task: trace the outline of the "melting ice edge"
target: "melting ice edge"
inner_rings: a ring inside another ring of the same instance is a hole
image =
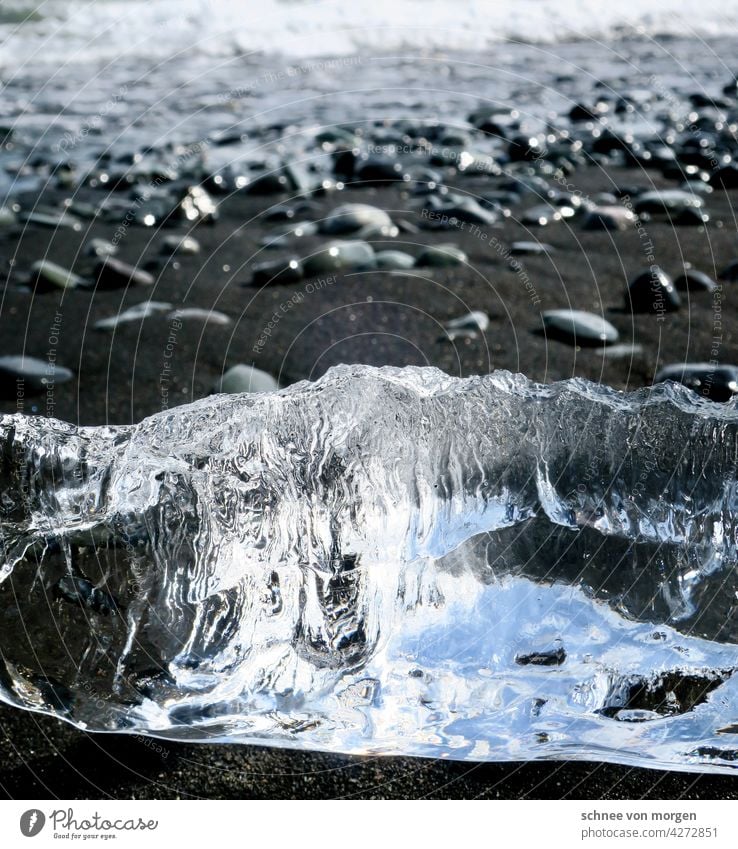
[[[5,414],[0,421],[0,698],[9,704],[62,717],[82,729],[149,734],[179,740],[259,743],[339,752],[416,755],[474,760],[580,759],[725,773],[738,768],[738,504],[738,408],[713,404],[672,383],[627,395],[577,379],[546,386],[506,372],[460,380],[433,369],[342,366],[318,380],[271,394],[213,397],[153,416],[136,426],[80,428],[52,420]]]

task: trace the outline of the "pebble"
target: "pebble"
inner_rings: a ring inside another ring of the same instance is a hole
[[[69,228],[75,231],[81,231],[83,226],[81,221],[67,212],[61,212],[51,211],[46,213],[35,211],[27,213],[21,213],[19,217],[21,221],[29,224],[56,229],[61,228]]]
[[[695,269],[686,269],[684,273],[680,275],[675,279],[674,284],[678,290],[697,292],[699,291],[712,292],[719,286],[710,276],[705,273]]]
[[[444,326],[446,333],[443,338],[452,342],[459,338],[465,338],[474,339],[478,337],[479,333],[487,330],[490,322],[488,315],[481,311],[472,311],[464,315],[446,322]]]
[[[217,311],[194,307],[192,308],[183,308],[175,309],[167,315],[167,319],[188,320],[200,320],[209,323],[225,326],[232,324],[232,319],[224,313]]]
[[[728,365],[716,365],[709,363],[678,363],[668,365],[659,370],[654,379],[654,384],[669,380],[683,384],[701,396],[717,402],[728,401],[738,393],[738,366]]]
[[[631,309],[637,313],[649,313],[658,314],[677,311],[681,304],[681,299],[670,277],[657,266],[653,271],[649,269],[638,274],[630,283],[627,290],[625,301],[626,309]]]
[[[595,353],[598,353],[603,356],[610,359],[622,359],[628,357],[641,356],[644,352],[643,346],[639,344],[633,344],[621,343],[602,347],[597,349]]]
[[[162,238],[160,249],[162,254],[173,255],[180,254],[189,255],[193,255],[200,252],[200,246],[197,240],[189,236],[169,235]]]
[[[615,327],[599,315],[579,310],[558,309],[545,311],[541,314],[544,330],[547,337],[555,338],[581,346],[595,346],[617,342],[619,338],[619,333]]]
[[[277,391],[280,387],[278,383],[273,376],[262,370],[245,364],[239,364],[232,367],[225,372],[220,380],[216,382],[214,392],[233,394],[246,393],[257,393]]]
[[[312,276],[339,271],[369,268],[373,266],[375,256],[373,248],[367,243],[363,241],[334,241],[319,249],[313,254],[303,260],[303,265],[305,276]]]
[[[467,256],[461,249],[454,245],[450,244],[444,244],[440,245],[426,247],[417,258],[415,263],[416,267],[437,267],[439,268],[460,266],[468,262]]]
[[[49,361],[23,355],[0,356],[0,381],[7,384],[12,381],[12,391],[16,392],[16,383],[22,380],[24,390],[33,393],[43,392],[50,386],[70,381],[75,376],[72,371]]]
[[[634,208],[637,213],[659,214],[679,212],[689,208],[701,208],[705,201],[695,194],[677,189],[666,189],[644,192],[634,199]]]
[[[39,260],[31,265],[31,283],[36,285],[37,289],[41,291],[48,291],[55,288],[65,290],[69,290],[87,286],[88,281],[69,270],[49,260]]]
[[[135,285],[148,286],[154,285],[155,279],[152,274],[109,256],[98,262],[95,268],[95,277],[99,288],[104,289],[122,288]]]
[[[546,255],[555,251],[554,247],[546,243],[526,241],[517,241],[512,243],[510,250],[510,255],[526,255],[537,256]]]
[[[253,267],[251,282],[254,285],[265,285],[273,283],[282,284],[287,284],[297,282],[303,279],[304,273],[302,265],[299,260],[293,259],[286,261],[282,259],[259,264]]]
[[[374,267],[378,270],[406,270],[414,267],[415,263],[415,258],[411,255],[405,252],[397,250],[384,250],[376,253],[374,259]]]
[[[619,231],[626,230],[636,222],[636,216],[632,211],[616,204],[594,207],[586,213],[582,225],[583,229],[588,231],[597,230]]]
[[[105,240],[96,238],[90,240],[85,247],[85,253],[87,256],[96,257],[112,256],[116,254],[118,250],[117,246]]]
[[[346,235],[350,234],[362,239],[379,236],[390,236],[397,235],[397,229],[393,224],[389,215],[381,209],[365,204],[345,204],[336,208],[325,218],[319,222],[318,229],[320,233],[330,235]]]
[[[168,312],[172,310],[173,305],[166,302],[146,301],[135,305],[114,316],[99,320],[93,324],[94,329],[103,330],[115,329],[121,324],[139,321],[159,313]]]

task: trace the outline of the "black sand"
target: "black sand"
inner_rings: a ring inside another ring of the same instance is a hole
[[[725,363],[738,361],[738,337],[734,319],[733,284],[723,285],[720,295],[692,294],[677,314],[632,316],[624,307],[624,283],[647,265],[645,242],[652,240],[657,263],[676,277],[686,261],[712,276],[738,253],[732,207],[735,197],[718,190],[707,201],[713,217],[707,229],[650,221],[642,231],[584,233],[578,225],[556,224],[530,232],[513,219],[479,237],[467,229],[400,235],[392,246],[418,253],[416,245],[452,241],[468,252],[469,266],[407,276],[373,272],[340,276],[312,292],[302,283],[259,290],[241,284],[250,279],[249,265],[286,252],[258,250],[258,240],[267,231],[259,222],[259,211],[272,202],[241,198],[225,202],[219,223],[193,231],[203,251],[163,270],[154,290],[31,293],[20,286],[22,270],[43,256],[84,273],[81,245],[91,236],[111,238],[113,227],[97,221],[84,233],[31,228],[0,241],[0,260],[14,260],[0,311],[2,353],[23,353],[46,358],[52,346],[57,362],[76,371],[76,381],[55,387],[53,395],[16,397],[15,387],[7,387],[1,411],[52,414],[78,424],[126,423],[205,395],[225,368],[237,362],[253,363],[288,382],[317,377],[336,362],[435,366],[463,376],[505,367],[544,382],[578,376],[628,390],[649,385],[658,367],[667,363],[718,358]],[[0,788],[14,798],[324,798],[328,797],[601,798],[737,798],[738,791],[732,778],[571,763],[477,764],[394,758],[356,758],[239,746],[161,744],[128,737],[87,735],[49,718],[0,708]],[[540,310],[559,307],[601,312],[620,330],[621,342],[643,345],[643,354],[615,360],[539,336]],[[91,323],[147,299],[221,310],[235,319],[227,328],[192,321],[179,328],[163,315],[119,327],[115,334],[91,330]],[[421,223],[397,188],[351,190],[318,200],[324,209],[348,201],[369,202],[413,223]],[[586,195],[611,189],[613,184],[667,185],[655,172],[619,170],[611,174],[592,168],[575,173],[571,183]],[[474,308],[487,311],[493,321],[483,338],[453,345],[439,340],[440,323]],[[541,239],[557,248],[551,256],[520,258],[539,303],[534,304],[526,281],[490,243],[493,237],[504,247],[517,239]],[[132,227],[121,241],[121,259],[139,264],[158,253],[156,232]],[[253,347],[276,310],[280,318],[264,346]]]

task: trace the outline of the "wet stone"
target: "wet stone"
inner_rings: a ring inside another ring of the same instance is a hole
[[[216,384],[213,392],[230,394],[272,392],[280,388],[276,379],[266,372],[255,367],[243,364],[238,364],[227,370]]]
[[[654,384],[670,380],[683,384],[701,396],[717,402],[723,402],[732,399],[738,392],[738,366],[728,365],[716,365],[709,363],[674,363],[666,366],[659,370],[654,379]]]
[[[703,272],[695,269],[687,269],[684,273],[675,278],[674,284],[678,290],[696,292],[712,292],[719,286],[710,276]]]
[[[468,262],[467,256],[461,249],[454,245],[450,244],[431,246],[424,249],[417,258],[415,263],[417,267],[431,267],[444,268],[460,266]]]
[[[546,311],[542,313],[543,328],[547,337],[554,338],[581,346],[598,346],[618,342],[619,334],[616,328],[602,317],[585,311],[562,309]]]
[[[665,312],[673,312],[679,310],[681,303],[681,299],[671,278],[660,268],[656,267],[639,273],[630,283],[626,293],[625,303],[626,308],[638,313],[652,313],[658,315]]]
[[[0,356],[0,386],[4,395],[11,393],[15,394],[18,382],[22,383],[24,391],[31,393],[41,393],[56,384],[62,384],[73,379],[74,373],[69,369],[50,361],[23,355]]]

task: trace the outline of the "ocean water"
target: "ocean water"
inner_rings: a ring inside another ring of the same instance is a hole
[[[692,36],[705,39],[738,31],[738,2],[721,0],[624,0],[610,4],[595,0],[468,0],[462,3],[439,0],[263,0],[259,4],[245,0],[25,0],[4,0],[0,12],[0,70],[7,72],[19,66],[115,59],[122,56],[162,59],[186,51],[215,57],[264,52],[299,57],[404,50],[479,51],[501,41],[551,43],[581,39],[607,40],[625,36]]]

